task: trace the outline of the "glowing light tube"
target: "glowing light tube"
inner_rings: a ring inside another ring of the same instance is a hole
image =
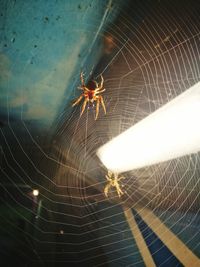
[[[177,97],[133,126],[98,149],[97,154],[104,165],[110,170],[118,173],[135,169],[151,165],[200,151],[200,82],[199,82]]]

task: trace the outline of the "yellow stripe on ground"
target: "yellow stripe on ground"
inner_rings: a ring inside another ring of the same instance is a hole
[[[133,236],[136,242],[138,248],[140,252],[144,262],[146,266],[151,267],[156,267],[155,263],[154,262],[150,252],[138,227],[134,217],[132,213],[131,209],[125,210],[124,208],[124,213],[130,228]]]
[[[192,267],[192,266],[196,267],[200,267],[200,260],[183,242],[173,233],[166,227],[158,217],[153,214],[153,212],[146,208],[142,208],[136,207],[138,208],[134,208],[146,223],[153,231],[158,237],[170,250],[182,264],[186,267]]]

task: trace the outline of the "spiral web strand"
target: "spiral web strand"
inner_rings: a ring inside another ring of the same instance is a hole
[[[72,108],[70,102],[58,117],[53,138],[47,142],[44,137],[38,139],[25,119],[23,108],[21,112],[21,119],[18,123],[19,133],[10,121],[10,107],[7,105],[7,130],[0,128],[2,144],[1,151],[1,202],[6,208],[0,215],[3,222],[1,227],[9,237],[16,240],[19,245],[15,252],[19,257],[19,262],[29,260],[38,266],[58,266],[68,264],[80,266],[134,266],[146,266],[137,245],[137,236],[133,236],[125,215],[126,210],[132,210],[137,224],[149,247],[156,247],[151,252],[153,260],[157,265],[157,257],[165,246],[164,241],[160,247],[156,246],[157,239],[152,237],[151,229],[155,233],[159,225],[142,224],[141,220],[145,221],[145,216],[141,211],[149,210],[177,237],[191,250],[196,258],[200,256],[199,228],[200,190],[199,178],[200,172],[199,153],[123,174],[126,178],[119,183],[124,194],[120,199],[113,187],[109,192],[109,197],[105,198],[104,191],[107,171],[98,160],[96,152],[99,147],[153,112],[180,94],[200,80],[200,45],[199,4],[186,3],[182,4],[177,1],[148,1],[144,4],[132,3],[130,8],[128,4],[120,11],[115,23],[110,22],[106,28],[104,22],[110,19],[109,14],[115,11],[114,6],[105,6],[106,15],[100,29],[94,37],[105,40],[105,55],[93,71],[93,75],[97,81],[102,73],[106,90],[103,95],[107,111],[105,116],[101,106],[98,120],[95,120],[95,107],[88,107],[80,118],[81,105]],[[76,85],[80,84],[80,74],[76,72],[72,99],[78,95]],[[158,266],[169,266],[174,255],[173,251]],[[30,188],[38,188],[40,193],[37,199],[30,194]],[[18,240],[15,231],[22,233],[24,238]],[[16,215],[21,219],[18,225],[13,222]],[[179,266],[182,259],[178,259],[173,266]],[[28,62],[21,71],[26,73]],[[12,211],[13,217],[8,215],[7,210]],[[28,247],[28,253],[24,253],[24,247]],[[9,80],[6,88],[9,92]],[[81,64],[84,68],[85,58]],[[27,138],[23,140],[21,133]],[[89,79],[87,73],[84,79]],[[13,177],[17,177],[17,183]]]

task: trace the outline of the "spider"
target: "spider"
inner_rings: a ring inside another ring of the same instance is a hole
[[[120,187],[119,182],[121,180],[126,178],[123,176],[118,177],[118,174],[117,173],[113,173],[110,171],[108,171],[108,175],[106,175],[106,178],[108,182],[109,183],[105,186],[104,191],[105,196],[108,197],[108,191],[109,191],[111,187],[115,187],[118,195],[120,197],[124,194]]]
[[[80,116],[82,115],[85,109],[87,103],[92,103],[93,105],[96,100],[96,110],[95,121],[98,117],[99,111],[99,109],[100,102],[104,110],[105,115],[106,114],[106,110],[103,98],[100,94],[104,92],[105,90],[103,87],[104,80],[102,74],[101,76],[101,80],[100,85],[94,80],[89,81],[86,86],[85,84],[83,74],[83,72],[81,72],[80,78],[81,82],[81,86],[77,88],[83,90],[82,94],[80,96],[72,105],[73,108],[76,105],[84,98],[84,101],[81,110]]]

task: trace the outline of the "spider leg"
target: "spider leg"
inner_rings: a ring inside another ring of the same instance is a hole
[[[124,194],[119,185],[120,184],[116,185],[116,188],[118,196],[120,197]]]
[[[108,170],[108,176],[111,176],[112,175],[112,171]]]
[[[75,105],[76,105],[82,100],[83,96],[82,94],[72,105],[73,108]]]
[[[104,189],[104,193],[106,197],[108,197],[108,193],[110,186],[110,184],[107,184]]]
[[[78,87],[77,88],[84,91],[88,91],[86,92],[91,91],[85,86],[80,86]]]
[[[122,176],[118,178],[118,181],[125,179],[125,178],[126,177]]]
[[[103,98],[102,96],[99,96],[100,101],[103,108],[104,110],[105,115],[106,113],[106,109]]]
[[[89,91],[91,91],[85,86],[84,85],[83,90],[84,90],[88,92]]]
[[[80,77],[81,82],[81,86],[78,87],[79,89],[87,91],[91,91],[86,87],[84,79],[84,75],[83,72],[81,72]]]
[[[103,74],[100,75],[101,79],[100,88],[102,88],[103,87],[104,79],[102,75]]]
[[[96,113],[95,120],[97,120],[99,112],[99,108],[100,100],[98,96],[97,100],[96,109]]]
[[[100,91],[101,90],[103,91],[100,92],[104,92],[105,90],[105,89],[102,90],[103,86],[104,80],[102,74],[100,76],[101,78],[100,87],[96,81],[95,80],[96,86],[95,92],[96,91],[98,94]]]
[[[100,94],[104,92],[106,89],[104,88],[105,89],[101,89],[100,87],[96,89],[95,92],[96,94]]]
[[[84,77],[83,76],[83,72],[81,72],[80,77],[81,83],[84,88],[85,86]]]
[[[108,181],[112,181],[112,179],[108,176],[107,175],[105,176]]]
[[[81,117],[85,109],[86,105],[88,101],[88,98],[85,98],[84,103],[83,103],[80,115]]]

